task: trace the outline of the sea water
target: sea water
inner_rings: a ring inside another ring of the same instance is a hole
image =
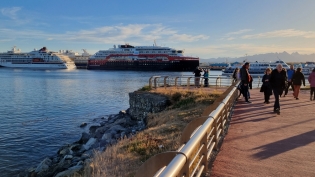
[[[52,156],[57,153],[58,149],[63,145],[79,140],[82,132],[89,130],[79,127],[81,123],[85,122],[89,123],[95,118],[117,113],[121,110],[126,110],[129,106],[129,100],[128,93],[136,90],[148,84],[149,78],[155,75],[184,75],[193,77],[192,72],[151,72],[129,71],[102,71],[80,70],[41,70],[0,68],[0,165],[0,172],[1,176],[15,176],[19,170],[23,170],[32,167],[36,167],[45,157]],[[222,73],[215,71],[210,74],[220,75]]]

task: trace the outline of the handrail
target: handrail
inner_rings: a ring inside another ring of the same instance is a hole
[[[237,86],[240,82],[238,81],[233,83],[222,96],[226,96],[223,100],[218,98],[218,107],[209,114],[207,119],[200,125],[193,121],[195,129],[193,132],[190,128],[189,132],[191,132],[191,137],[188,142],[182,145],[177,154],[170,162],[165,164],[161,164],[159,159],[154,163],[152,159],[151,161],[152,164],[157,164],[163,168],[156,169],[154,176],[159,177],[165,177],[188,176],[190,177],[195,176],[199,176],[207,171],[208,165],[208,159],[213,149],[218,150],[218,144],[221,138],[221,135],[224,133],[226,124],[230,119],[231,113],[233,109],[236,99],[238,95]],[[138,174],[148,174],[143,171],[138,171],[135,177],[142,176]],[[148,167],[150,164],[145,163],[144,166]],[[141,169],[144,170],[143,166]]]

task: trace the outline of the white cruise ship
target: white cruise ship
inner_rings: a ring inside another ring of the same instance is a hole
[[[82,49],[84,53],[80,54],[71,50],[59,50],[59,53],[69,56],[74,62],[76,66],[78,69],[81,68],[86,69],[87,67],[88,60],[92,55],[88,53],[86,49]]]
[[[287,70],[290,68],[288,64],[287,64],[283,61],[279,59],[280,60],[278,60],[274,62],[249,62],[250,64],[249,73],[254,77],[259,76],[263,76],[266,69],[267,68],[275,69],[278,64],[280,64]],[[235,69],[238,68],[240,69],[243,66],[229,66],[223,71],[222,75],[228,76],[232,76]]]
[[[0,66],[4,67],[21,68],[47,69],[75,69],[76,67],[73,61],[66,55],[56,52],[48,51],[46,47],[44,47],[39,50],[34,49],[34,51],[27,53],[22,53],[20,49],[16,49],[15,45],[11,51],[6,52],[4,53],[0,53]]]

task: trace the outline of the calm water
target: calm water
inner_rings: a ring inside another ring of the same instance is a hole
[[[22,69],[0,68],[0,141],[0,172],[1,176],[15,176],[18,170],[25,169],[37,165],[46,157],[56,154],[60,146],[67,143],[71,143],[78,140],[82,132],[87,131],[78,127],[83,122],[91,122],[94,118],[110,114],[114,114],[129,107],[129,100],[128,93],[148,84],[149,78],[154,75],[192,75],[192,72],[146,72],[124,71],[99,71],[77,70],[34,70]]]

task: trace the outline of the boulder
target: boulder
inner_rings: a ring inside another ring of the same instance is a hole
[[[83,132],[79,141],[78,142],[78,143],[83,144],[85,144],[91,137],[91,135],[85,132]]]
[[[108,140],[112,138],[112,134],[110,133],[106,133],[102,136],[101,140]]]
[[[58,173],[55,177],[66,177],[70,176],[74,173],[82,169],[84,167],[81,165],[77,165],[79,166],[74,166],[64,171]]]
[[[89,150],[91,146],[95,143],[97,139],[93,138],[90,138],[87,143],[83,145],[83,147],[85,150]]]
[[[82,128],[86,126],[87,124],[88,123],[83,123],[79,126]]]
[[[50,166],[52,164],[52,160],[49,158],[45,158],[37,167],[35,170],[36,173],[47,170]]]

